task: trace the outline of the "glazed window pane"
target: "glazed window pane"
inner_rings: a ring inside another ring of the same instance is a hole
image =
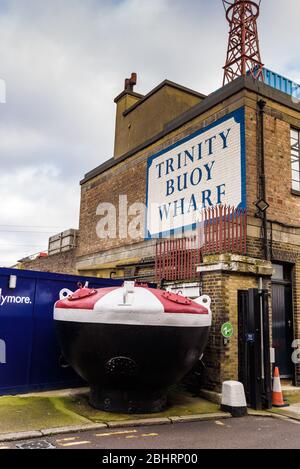
[[[291,129],[291,169],[292,189],[300,192],[300,131],[295,129]]]

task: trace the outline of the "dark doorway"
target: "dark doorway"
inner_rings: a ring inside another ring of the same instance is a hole
[[[272,408],[271,391],[271,376],[270,357],[269,324],[268,291],[260,291],[256,289],[245,291],[239,291],[238,298],[239,343],[239,381],[244,384],[247,402],[249,406],[258,410]]]
[[[285,379],[292,379],[294,375],[294,366],[291,358],[293,353],[292,344],[294,336],[293,331],[293,310],[291,274],[291,267],[277,264],[274,264],[274,274],[272,280],[272,324],[273,346],[275,350],[275,356],[276,364],[279,368],[281,377]]]

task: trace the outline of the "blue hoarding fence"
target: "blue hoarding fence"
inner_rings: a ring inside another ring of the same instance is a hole
[[[77,291],[79,282],[83,284],[87,282],[90,288],[99,288],[122,285],[123,281],[115,280],[27,271],[0,268],[0,395],[23,393],[32,391],[54,389],[84,384],[71,368],[62,366],[60,349],[56,337],[53,315],[54,303],[59,299],[60,291],[66,288],[72,291]]]

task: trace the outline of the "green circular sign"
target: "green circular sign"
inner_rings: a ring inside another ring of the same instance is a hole
[[[233,335],[234,330],[233,329],[233,325],[231,323],[227,322],[228,323],[223,324],[221,330],[221,332],[224,338],[231,338]]]

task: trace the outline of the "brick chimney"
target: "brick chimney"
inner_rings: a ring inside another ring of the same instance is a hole
[[[121,94],[116,97],[114,101],[117,104],[116,115],[115,138],[114,155],[115,160],[127,152],[129,149],[129,145],[130,125],[124,118],[124,112],[138,102],[144,96],[133,91],[137,81],[137,73],[132,73],[130,78],[125,79],[125,83],[124,90]]]

